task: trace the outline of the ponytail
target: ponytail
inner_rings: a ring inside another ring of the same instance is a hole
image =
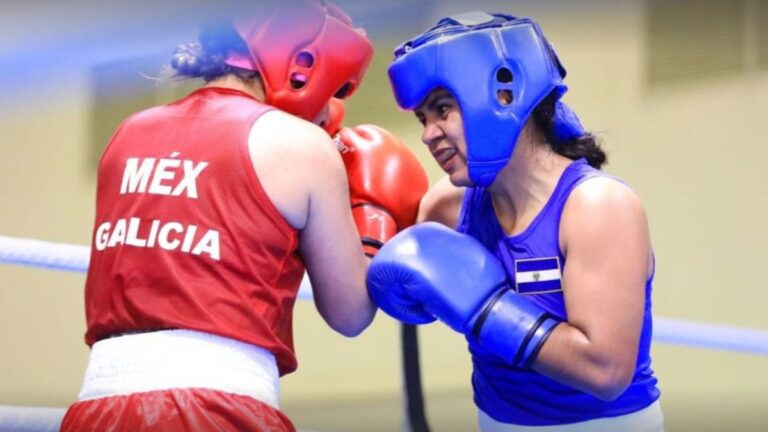
[[[553,151],[567,158],[574,160],[585,158],[590,166],[599,169],[607,160],[607,155],[600,146],[595,135],[582,130],[575,115],[558,98],[557,93],[553,91],[533,110],[533,118],[537,127],[543,134]],[[564,129],[569,131],[578,130],[578,134],[561,133]],[[564,121],[577,124],[578,128],[571,127],[567,124],[563,124]]]

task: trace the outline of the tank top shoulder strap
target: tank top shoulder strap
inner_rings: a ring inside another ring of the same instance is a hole
[[[492,240],[487,236],[494,236],[499,235],[497,224],[489,224],[488,221],[496,221],[489,195],[484,187],[468,187],[465,192],[456,228],[460,232],[466,233],[482,240]],[[582,158],[572,162],[564,171],[544,209],[535,219],[532,225],[537,225],[540,219],[554,217],[558,219],[564,205],[573,189],[585,181],[597,177],[608,177],[615,178],[589,165],[586,160]]]
[[[467,187],[465,190],[456,227],[455,228],[458,232],[467,233],[472,219],[472,213],[476,212],[484,196],[484,188],[480,187]]]
[[[564,203],[574,189],[585,181],[597,177],[612,177],[604,172],[590,166],[585,159],[578,159],[570,164],[563,173],[550,199],[551,203]]]

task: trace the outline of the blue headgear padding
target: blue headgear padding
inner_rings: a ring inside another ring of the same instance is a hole
[[[441,19],[432,29],[400,45],[395,51],[395,58],[388,70],[390,80],[398,105],[403,109],[411,110],[417,108],[432,90],[442,87],[453,93],[460,107],[464,126],[470,179],[477,185],[488,186],[510,159],[523,125],[539,102],[555,89],[560,96],[568,89],[563,83],[565,71],[535,22],[526,18],[518,18],[508,15],[473,12],[468,14]],[[569,110],[556,110],[556,115],[562,113],[565,126],[559,127],[565,135],[574,135],[578,127],[571,127],[576,114]],[[498,97],[501,91],[512,95],[512,101],[505,106]]]

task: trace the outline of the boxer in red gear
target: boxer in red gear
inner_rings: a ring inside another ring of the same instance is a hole
[[[343,160],[330,136],[311,121],[328,123],[330,98],[353,94],[373,55],[371,43],[338,8],[325,2],[301,1],[301,11],[277,4],[202,30],[199,43],[180,47],[171,62],[179,77],[205,79],[206,85],[179,101],[145,110],[126,119],[117,130],[100,160],[91,260],[85,290],[87,330],[85,338],[92,351],[80,394],[63,419],[62,431],[292,431],[296,428],[279,409],[279,378],[297,368],[292,332],[292,312],[302,275],[308,272],[318,312],[333,330],[353,338],[370,324],[376,311],[365,290],[366,262],[350,207],[350,189]],[[380,187],[375,183],[353,188],[372,202],[387,205],[392,215],[416,213],[413,200],[398,200],[396,191]],[[411,165],[394,163],[396,172]]]

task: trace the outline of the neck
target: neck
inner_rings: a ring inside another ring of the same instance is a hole
[[[496,214],[503,227],[508,234],[515,234],[523,231],[534,217],[539,213],[551,196],[564,170],[572,161],[554,152],[548,144],[536,134],[530,133],[530,128],[526,126],[517,144],[509,164],[501,171],[492,185],[488,188]]]
[[[250,95],[257,100],[262,102],[265,101],[265,95],[262,82],[260,78],[248,79],[242,79],[233,74],[229,74],[214,79],[207,83],[204,87],[215,87],[231,89],[241,91]]]

